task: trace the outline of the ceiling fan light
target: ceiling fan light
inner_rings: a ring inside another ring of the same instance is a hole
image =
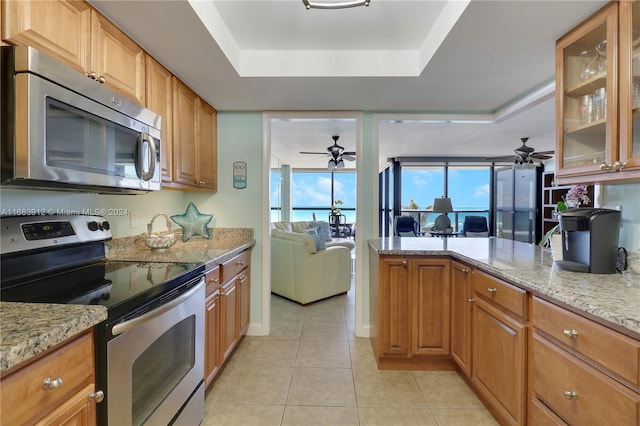
[[[334,159],[330,159],[328,163],[328,168],[331,169],[335,169],[337,165],[335,160]]]
[[[344,162],[342,158],[340,158],[336,164],[336,168],[340,169],[344,168],[345,165]]]

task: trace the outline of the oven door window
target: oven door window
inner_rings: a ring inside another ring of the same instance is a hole
[[[116,177],[137,178],[136,163],[136,151],[140,133],[136,131],[81,110],[49,97],[46,100],[46,164],[51,167],[96,173]]]
[[[153,343],[135,360],[132,370],[132,415],[133,425],[142,424],[193,368],[195,363],[195,317],[191,316],[174,325]]]

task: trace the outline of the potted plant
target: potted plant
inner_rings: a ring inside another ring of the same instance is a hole
[[[331,215],[336,216],[341,214],[341,209],[338,207],[337,206],[341,205],[344,203],[340,200],[335,200],[331,207]]]
[[[555,204],[558,212],[572,208],[577,208],[582,204],[588,204],[591,200],[587,193],[587,186],[580,184],[571,186],[571,187],[565,196],[561,197],[563,199]],[[560,228],[559,223],[547,231],[539,243],[540,246],[545,247],[549,246],[553,235],[559,235]]]

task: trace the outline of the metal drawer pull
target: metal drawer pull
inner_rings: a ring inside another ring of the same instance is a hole
[[[244,261],[238,261],[236,264],[240,266],[243,266],[244,265]]]
[[[469,272],[469,269],[463,268],[462,267],[461,271],[466,274],[467,273]]]
[[[487,289],[488,292],[494,294],[497,292],[497,288],[493,287],[491,287]]]
[[[475,302],[475,298],[468,298],[468,302],[471,303]]]
[[[93,400],[97,403],[99,403],[103,401],[104,397],[104,392],[100,390],[93,392],[95,391],[90,392],[89,396],[89,400]]]
[[[564,395],[567,400],[571,400],[579,398],[578,397],[578,395],[576,391],[566,391],[565,390]]]
[[[46,390],[54,390],[62,385],[63,382],[61,378],[51,379],[50,377],[46,377],[48,378],[44,379],[42,387]]]
[[[573,339],[578,338],[579,334],[577,330],[573,329],[565,329],[564,328],[563,333],[566,337],[571,338]]]

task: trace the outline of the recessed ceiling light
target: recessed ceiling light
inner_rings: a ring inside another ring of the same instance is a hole
[[[306,9],[316,8],[317,9],[335,9],[348,8],[362,6],[369,6],[370,0],[356,0],[334,1],[322,1],[302,0],[303,4],[305,5]]]

